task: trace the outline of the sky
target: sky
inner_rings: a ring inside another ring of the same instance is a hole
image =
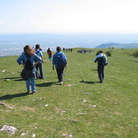
[[[138,0],[0,0],[0,34],[13,33],[99,33],[103,32],[112,33],[138,33]]]

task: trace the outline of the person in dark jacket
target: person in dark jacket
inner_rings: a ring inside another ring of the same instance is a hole
[[[103,58],[104,56],[107,62],[107,58],[103,53],[103,51],[99,51],[96,56],[94,60],[95,63],[98,62],[97,69],[98,67],[98,76],[100,80],[100,82],[101,84],[104,80],[104,67],[103,62]]]
[[[67,59],[66,55],[62,52],[61,51],[61,47],[58,46],[56,49],[58,51],[54,54],[52,62],[53,66],[53,71],[55,66],[56,69],[58,78],[60,85],[64,84],[63,83],[63,72],[66,65],[67,67]],[[60,57],[62,57],[62,61],[63,60],[65,61],[61,64],[63,65],[59,65],[59,63],[61,59]]]
[[[30,45],[26,45],[24,48],[24,51],[21,56],[17,59],[17,63],[20,65],[23,65],[24,67],[24,68],[21,74],[23,78],[26,82],[26,86],[27,92],[28,95],[30,91],[30,86],[31,88],[32,93],[36,93],[35,79],[36,75],[36,70],[35,66],[40,62],[41,62],[41,58],[36,54],[35,53],[35,52],[31,47]],[[26,64],[29,58],[30,62],[31,61],[33,68],[29,70],[26,68]]]

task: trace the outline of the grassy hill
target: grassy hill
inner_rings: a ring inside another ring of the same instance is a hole
[[[103,84],[99,83],[97,72],[97,64],[93,62],[95,55],[98,50],[96,48],[92,54],[88,53],[84,54],[75,52],[78,50],[78,47],[71,52],[66,52],[68,60],[68,66],[65,70],[64,79],[64,83],[62,86],[57,84],[57,80],[56,71],[52,70],[51,62],[49,61],[46,53],[44,53],[44,59],[45,63],[43,65],[45,80],[36,80],[37,94],[33,94],[26,95],[25,82],[20,79],[20,72],[23,66],[19,66],[16,62],[17,56],[3,57],[0,58],[0,124],[0,128],[4,125],[13,126],[18,129],[15,134],[11,135],[6,132],[0,131],[0,138],[10,137],[16,138],[21,137],[30,138],[34,133],[39,138],[58,138],[63,137],[70,138],[68,137],[81,138],[101,138],[105,137],[107,138],[116,137],[123,138],[138,137],[138,98],[137,94],[138,90],[138,58],[129,55],[135,51],[135,49],[112,49],[112,57],[108,57],[109,64],[105,68],[105,80]],[[104,49],[105,52],[110,49]],[[24,137],[20,135],[24,133]]]

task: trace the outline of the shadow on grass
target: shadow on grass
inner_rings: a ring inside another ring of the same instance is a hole
[[[84,83],[91,84],[100,83],[100,81],[85,81],[83,80],[79,82]]]
[[[5,95],[0,97],[0,100],[4,100],[11,99],[24,96],[29,95],[26,93],[19,93],[21,94],[17,94],[9,95],[11,94]]]
[[[133,60],[129,60],[129,61],[138,63],[138,61]]]
[[[96,69],[92,69],[90,70],[97,71],[97,69]]]
[[[54,82],[50,82],[46,83],[36,84],[37,87],[48,87],[54,85],[52,84],[57,84]]]
[[[7,79],[17,81],[25,81],[20,77],[9,77],[5,78],[1,78],[1,79],[6,80]]]

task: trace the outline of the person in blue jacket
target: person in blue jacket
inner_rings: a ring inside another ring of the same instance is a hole
[[[44,79],[44,77],[43,73],[44,75],[43,70],[43,65],[42,67],[43,61],[43,54],[39,44],[36,44],[35,49],[35,53],[41,58],[42,62],[38,63],[36,66],[37,72],[39,70],[39,75],[40,76],[36,76],[38,79]],[[37,75],[38,73],[36,74]]]
[[[66,55],[62,52],[61,51],[61,47],[57,46],[56,50],[58,51],[53,55],[53,59],[52,62],[53,66],[52,69],[53,67],[53,71],[55,66],[58,78],[60,85],[64,84],[63,83],[63,72],[66,65],[67,67],[67,59]]]
[[[106,55],[104,55],[102,50],[100,50],[97,54],[94,60],[95,63],[98,62],[97,69],[98,67],[98,76],[100,80],[100,82],[101,84],[104,80],[104,68],[103,61],[103,57],[105,57],[106,62],[107,60],[107,59]]]
[[[36,54],[35,53],[35,52],[31,47],[30,45],[26,45],[24,48],[24,51],[21,55],[17,60],[17,62],[19,65],[23,65],[24,67],[22,72],[21,75],[22,76],[25,81],[26,79],[26,85],[27,93],[28,95],[31,90],[33,92],[31,93],[36,93],[35,79],[36,75],[36,71],[37,71],[35,67],[37,64],[41,62],[41,58]],[[26,64],[29,58],[29,61],[30,60],[32,65],[32,69],[28,70],[26,66]]]

